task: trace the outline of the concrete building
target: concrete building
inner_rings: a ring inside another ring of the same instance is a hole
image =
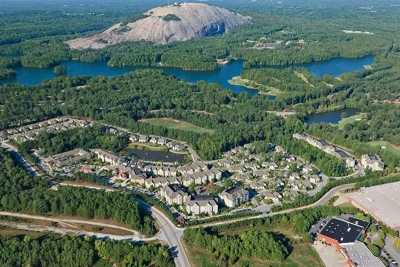
[[[361,156],[361,164],[364,169],[368,169],[372,171],[383,171],[384,169],[384,163],[380,157],[376,154],[370,155],[371,154],[366,154]]]
[[[246,190],[239,187],[235,187],[230,189],[226,190],[220,194],[220,198],[222,199],[224,203],[227,207],[232,208],[236,207],[248,201],[249,201],[250,196],[249,191]]]
[[[383,267],[385,266],[381,260],[373,255],[369,249],[367,248],[365,244],[359,241],[357,241],[352,244],[343,244],[342,246],[347,257],[349,261],[349,267]]]

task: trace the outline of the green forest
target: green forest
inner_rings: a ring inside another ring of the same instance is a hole
[[[124,241],[105,241],[86,238],[66,236],[48,235],[41,236],[36,238],[28,235],[13,237],[0,237],[0,265],[6,267],[41,266],[55,267],[64,266],[91,267],[108,267],[117,266],[126,267],[130,266],[141,267],[153,266],[162,267],[169,267],[174,266],[173,260],[166,247],[155,244],[135,244]]]
[[[115,192],[108,192],[84,189],[68,188],[59,188],[57,191],[48,189],[50,186],[46,178],[36,177],[32,177],[23,169],[18,164],[9,152],[1,149],[0,154],[1,165],[0,166],[0,180],[1,190],[0,209],[10,211],[43,215],[58,215],[75,216],[83,218],[104,219],[110,219],[138,230],[148,235],[153,235],[156,231],[155,226],[150,216],[143,210],[139,206],[135,199],[127,194]]]

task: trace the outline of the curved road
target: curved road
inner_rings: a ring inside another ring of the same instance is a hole
[[[159,225],[160,231],[156,236],[147,238],[136,231],[117,225],[106,223],[96,222],[88,220],[69,219],[50,217],[39,216],[12,212],[0,211],[0,216],[6,216],[19,218],[39,220],[55,222],[66,225],[69,223],[74,223],[105,227],[131,232],[132,235],[117,236],[109,234],[101,234],[77,230],[72,230],[64,228],[46,227],[40,226],[24,225],[17,223],[10,223],[19,229],[38,231],[49,231],[61,233],[71,233],[81,235],[96,236],[100,238],[106,238],[122,240],[141,241],[149,241],[160,240],[166,242],[174,252],[174,258],[176,266],[181,267],[191,267],[190,263],[184,246],[182,242],[183,233],[186,228],[180,228],[174,225],[164,213],[154,207],[150,207],[147,203],[142,202],[147,208],[151,209],[152,215]],[[281,214],[287,214],[292,212],[299,211],[327,204],[332,197],[340,191],[353,188],[354,184],[348,184],[335,187],[330,190],[314,203],[307,205],[295,208],[264,214],[216,222],[207,223],[189,227],[188,228],[200,228],[223,225],[231,224],[239,222],[275,216]]]
[[[218,222],[214,222],[202,224],[190,227],[188,228],[200,228],[216,226],[237,223],[235,222],[240,222],[249,220],[258,219],[275,216],[276,215],[286,214],[311,208],[316,207],[327,204],[331,198],[335,196],[335,194],[339,192],[344,190],[353,188],[354,184],[345,184],[347,185],[342,185],[335,187],[330,190],[317,201],[311,204],[295,208],[288,209],[270,213],[240,218],[222,221]]]

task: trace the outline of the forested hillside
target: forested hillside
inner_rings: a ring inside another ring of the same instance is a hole
[[[6,211],[10,211],[43,215],[57,215],[76,216],[91,219],[110,219],[141,231],[146,234],[151,235],[157,232],[150,216],[143,211],[135,200],[127,194],[112,192],[107,192],[84,189],[70,188],[61,188],[56,191],[49,189],[49,185],[45,178],[31,176],[23,169],[19,166],[10,153],[1,149],[0,152],[0,191],[1,195],[0,204],[0,209]]]

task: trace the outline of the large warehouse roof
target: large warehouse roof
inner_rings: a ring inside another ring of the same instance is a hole
[[[400,182],[396,182],[362,189],[358,192],[348,194],[347,199],[355,206],[370,214],[375,217],[375,219],[384,223],[388,226],[394,229],[400,230]]]

